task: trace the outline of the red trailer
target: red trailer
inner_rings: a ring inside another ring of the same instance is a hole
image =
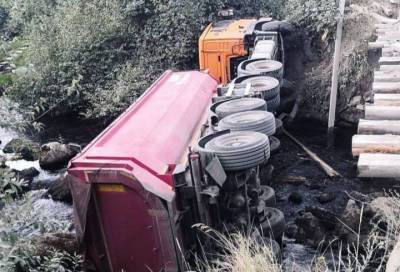
[[[180,264],[180,248],[182,236],[178,223],[179,215],[176,208],[174,173],[179,166],[186,167],[187,163],[189,147],[195,145],[207,121],[208,109],[217,88],[217,82],[208,74],[196,71],[184,72],[175,72],[167,71],[147,90],[143,96],[115,121],[77,156],[70,163],[68,170],[68,179],[74,200],[75,221],[78,237],[85,246],[87,258],[92,261],[97,271],[178,271]]]

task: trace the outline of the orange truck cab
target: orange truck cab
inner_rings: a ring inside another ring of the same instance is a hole
[[[221,84],[225,84],[234,79],[237,75],[237,66],[243,61],[249,58],[249,55],[253,52],[256,40],[260,37],[256,33],[261,31],[263,24],[271,21],[270,17],[263,19],[249,19],[227,20],[211,23],[203,32],[199,40],[199,64],[201,70],[206,70]],[[263,33],[263,38],[275,40],[274,48],[279,48],[279,34],[276,32],[271,32],[267,33]],[[277,53],[272,58],[278,58]]]

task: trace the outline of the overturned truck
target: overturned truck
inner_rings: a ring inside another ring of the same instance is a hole
[[[257,235],[280,241],[285,225],[283,213],[273,207],[276,201],[274,190],[266,185],[270,170],[268,163],[271,154],[279,145],[279,140],[273,136],[280,129],[274,115],[279,105],[279,91],[283,76],[283,65],[276,60],[271,60],[266,56],[277,56],[277,43],[264,42],[255,50],[258,41],[268,41],[266,35],[277,37],[275,33],[263,32],[264,38],[253,37],[252,42],[255,47],[248,50],[257,55],[258,65],[254,66],[254,60],[249,61],[254,67],[244,72],[249,62],[246,58],[239,64],[241,76],[227,86],[218,85],[220,79],[210,75],[207,71],[166,72],[124,113],[72,160],[68,168],[68,180],[74,201],[74,213],[77,236],[84,247],[86,257],[97,271],[184,271],[184,264],[205,240],[198,237],[193,224],[202,223],[219,230],[230,231],[257,229]],[[225,31],[232,31],[229,25],[235,22],[216,25],[221,33],[221,25],[225,25]],[[253,26],[257,21],[245,22]],[[238,27],[244,36],[245,31]],[[212,31],[212,25],[206,31]]]

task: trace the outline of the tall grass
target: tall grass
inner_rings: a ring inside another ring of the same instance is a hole
[[[385,271],[387,262],[394,247],[400,239],[400,194],[396,192],[391,192],[386,198],[384,205],[378,207],[378,214],[373,218],[371,222],[366,222],[362,212],[360,218],[360,228],[351,230],[356,237],[356,242],[352,244],[346,244],[335,239],[327,244],[330,244],[323,252],[314,256],[308,266],[310,272],[321,272],[330,271],[339,272],[343,271],[350,272],[356,272]],[[291,263],[287,265],[280,264],[273,251],[270,244],[266,243],[261,243],[253,237],[239,232],[226,235],[202,225],[197,225],[201,231],[221,248],[218,254],[209,254],[212,258],[206,258],[207,253],[203,252],[202,257],[197,259],[196,271],[217,272],[215,271],[250,272],[266,271],[270,272],[291,271],[307,271],[307,270],[296,268],[296,264]],[[371,224],[371,230],[365,238],[361,233],[361,224]],[[361,210],[364,211],[369,203],[363,203]]]

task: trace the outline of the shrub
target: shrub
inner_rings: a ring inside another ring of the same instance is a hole
[[[82,265],[82,257],[70,252],[67,252],[50,248],[45,249],[45,254],[39,254],[39,249],[36,239],[47,234],[62,233],[69,233],[72,225],[72,208],[64,204],[47,199],[43,199],[46,190],[29,192],[21,199],[7,203],[0,213],[0,271],[45,271],[80,271],[79,267]]]
[[[94,116],[109,119],[115,117],[119,113],[123,111],[137,99],[152,81],[151,75],[146,75],[144,70],[139,67],[140,66],[135,67],[131,64],[127,64],[119,69],[115,72],[115,80],[109,80],[108,86],[100,87],[93,93],[87,93],[87,98],[86,98],[91,106],[87,108],[85,112],[86,116],[90,117]]]
[[[1,201],[8,202],[19,196],[21,194],[26,183],[24,180],[20,180],[14,173],[7,169],[1,169],[0,167],[0,199]]]

